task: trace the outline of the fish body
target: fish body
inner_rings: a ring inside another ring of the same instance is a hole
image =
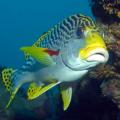
[[[50,80],[54,80],[53,79],[60,81],[58,82],[66,82],[73,81],[78,79],[86,73],[87,73],[88,70],[86,70],[76,71],[71,69],[64,64],[63,64],[62,60],[58,62],[60,63],[59,64],[45,68],[43,68],[43,69],[36,72],[35,75],[36,76],[38,77],[36,78],[40,78],[44,81],[52,79]]]
[[[81,78],[92,68],[101,63],[103,63],[107,62],[108,58],[108,53],[104,42],[102,37],[101,36],[98,32],[95,24],[89,17],[81,15],[82,14],[77,14],[69,17],[64,20],[49,31],[39,38],[37,42],[31,46],[26,46],[19,49],[25,53],[26,63],[19,69],[15,71],[11,69],[11,73],[9,75],[7,74],[9,69],[7,69],[3,70],[2,74],[3,80],[7,88],[11,95],[9,102],[6,107],[8,107],[13,99],[18,90],[22,88],[22,86],[23,88],[25,83],[29,83],[27,89],[26,87],[27,94],[27,98],[30,100],[34,99],[47,91],[53,87],[59,84],[61,89],[61,93],[65,110],[67,109],[70,103],[72,95],[72,87],[70,86],[66,88],[63,84],[62,86],[60,83],[66,82],[69,82],[77,80]],[[7,85],[6,81],[9,81],[9,84]]]

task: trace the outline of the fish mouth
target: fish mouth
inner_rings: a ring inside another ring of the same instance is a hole
[[[89,56],[85,59],[90,62],[95,62],[104,63],[108,61],[109,55],[107,50],[103,48],[97,48],[89,52],[90,53],[86,56]]]

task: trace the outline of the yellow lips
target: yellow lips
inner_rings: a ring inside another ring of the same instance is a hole
[[[96,53],[93,51],[97,51],[97,52],[101,53],[101,49],[105,51],[107,51],[106,46],[103,39],[99,34],[98,32],[94,31],[90,30],[92,29],[86,28],[85,35],[85,47],[81,49],[80,49],[79,53],[79,57],[82,59],[87,59],[92,53]],[[99,51],[100,49],[100,52]]]
[[[87,46],[87,47],[80,50],[79,57],[83,59],[84,59],[88,58],[91,53],[92,52],[98,49],[102,49],[101,48],[106,50],[106,47],[104,46],[94,44],[94,45]]]

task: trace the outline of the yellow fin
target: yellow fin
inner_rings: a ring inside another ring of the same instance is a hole
[[[2,80],[7,90],[7,91],[11,92],[11,79],[10,81],[11,76],[13,73],[13,69],[11,68],[6,68],[8,69],[4,69],[2,72]]]
[[[63,102],[63,107],[64,111],[68,109],[66,108],[68,108],[71,101],[72,95],[72,88],[70,87],[66,89],[61,89],[61,93]]]
[[[48,65],[53,64],[53,61],[51,57],[48,53],[45,52],[46,48],[34,47],[22,47],[20,50],[29,54],[39,62],[43,64]]]
[[[4,69],[2,72],[2,80],[7,90],[10,94],[10,98],[6,106],[7,109],[10,105],[16,94],[18,90],[18,88],[13,91],[12,84],[11,77],[14,72],[15,71],[11,68],[6,68],[8,69]]]
[[[41,36],[40,37],[32,46],[35,47],[39,47],[40,46],[40,42],[45,39],[45,37],[50,33],[48,32],[45,33]],[[24,52],[25,60],[29,60],[28,59],[30,56],[30,54],[26,52]]]
[[[17,88],[17,89],[12,92],[11,92],[9,101],[8,102],[6,106],[6,110],[8,108],[15,97],[16,93],[18,92],[19,88]]]
[[[50,83],[48,86],[47,84],[44,88],[41,84],[41,86],[39,86],[35,83],[32,83],[28,89],[27,94],[28,100],[31,100],[36,98],[44,93],[53,87],[60,83],[61,82],[56,82],[58,83]]]
[[[41,90],[42,86],[43,85],[39,85],[39,86],[35,84],[37,83],[31,83],[27,91],[27,95],[29,100],[35,99],[35,98],[39,96],[39,91]]]

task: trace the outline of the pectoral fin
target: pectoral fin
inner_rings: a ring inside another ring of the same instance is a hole
[[[33,47],[22,47],[20,50],[29,54],[35,59],[39,62],[45,65],[50,65],[54,63],[52,57],[49,55],[48,50],[47,48]]]
[[[64,88],[62,85],[61,89],[61,93],[63,102],[63,107],[64,111],[68,109],[67,108],[69,107],[71,101],[72,95],[72,87]]]
[[[36,83],[31,83],[28,89],[27,94],[28,100],[30,100],[34,99],[38,97],[53,87],[60,83],[61,82],[55,82],[57,83],[53,82],[55,83],[51,83],[45,86],[41,85],[37,85]]]
[[[49,33],[50,32],[47,32],[43,33],[43,35],[39,37],[39,39],[31,46],[35,47],[39,47],[40,46],[40,42],[45,39],[45,38]],[[28,60],[30,56],[31,55],[26,52],[24,52],[25,60]]]

